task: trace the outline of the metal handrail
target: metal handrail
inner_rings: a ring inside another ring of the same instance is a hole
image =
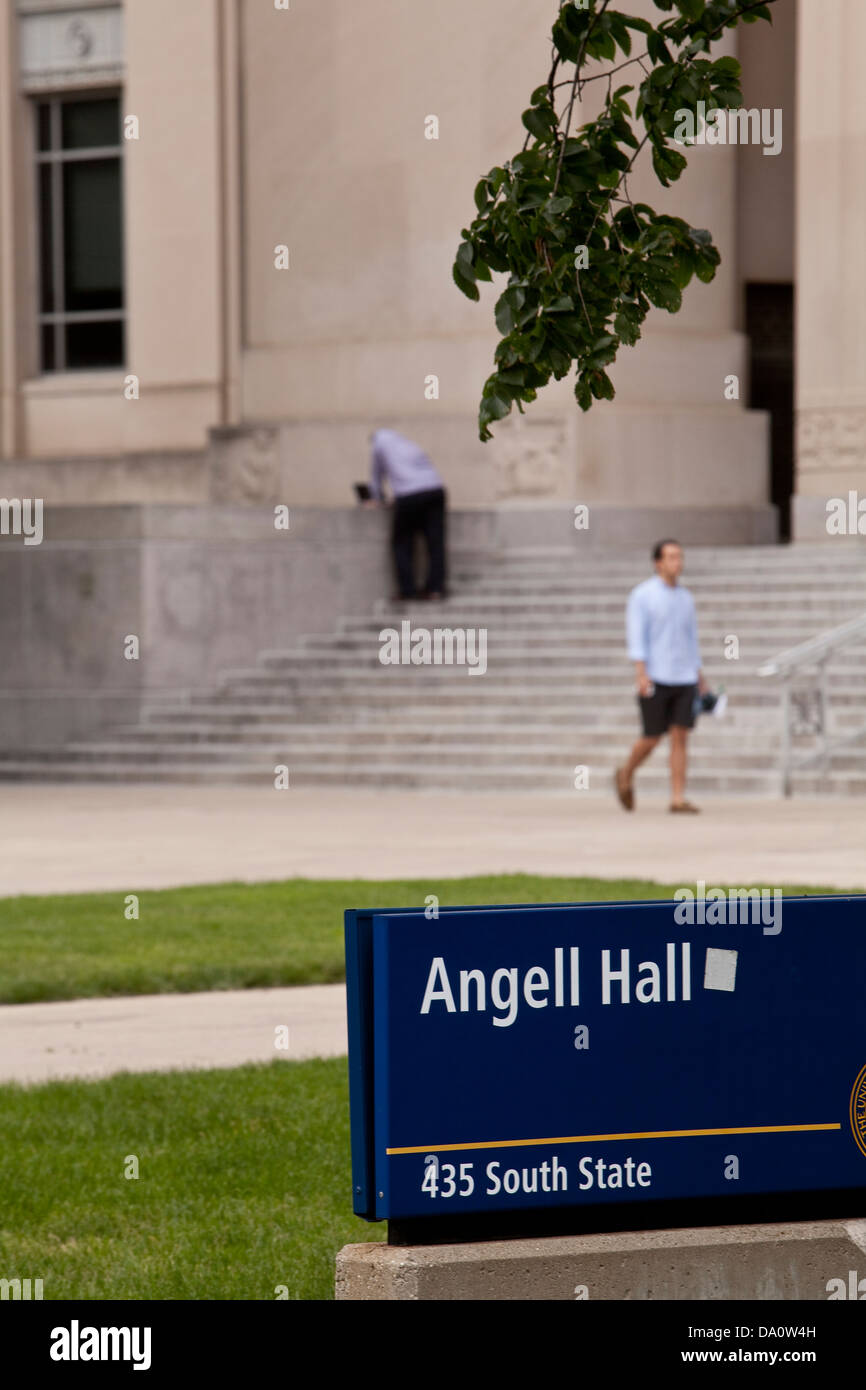
[[[758,668],[758,675],[764,677],[781,676],[783,681],[782,696],[782,743],[780,763],[781,791],[785,797],[791,796],[791,774],[793,770],[802,768],[819,761],[826,773],[831,746],[828,736],[828,711],[827,664],[832,652],[866,638],[866,614],[782,652]],[[820,742],[817,749],[793,759],[791,749],[791,718],[792,700],[791,684],[796,672],[805,667],[817,667],[817,676],[820,716]],[[866,735],[866,724],[839,737],[833,742],[832,749],[840,748],[856,741]]]
[[[772,676],[794,669],[798,666],[812,664],[817,656],[825,656],[838,647],[845,645],[861,633],[866,637],[866,614],[784,651],[761,666],[758,671],[759,676]]]

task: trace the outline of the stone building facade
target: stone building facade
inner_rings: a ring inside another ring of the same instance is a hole
[[[441,465],[455,507],[542,510],[580,501],[594,507],[612,537],[643,539],[645,513],[676,512],[705,540],[768,540],[792,493],[795,535],[820,533],[826,492],[862,484],[866,378],[859,320],[864,177],[857,153],[865,117],[854,58],[866,14],[857,0],[777,0],[774,25],[742,26],[724,45],[743,60],[746,104],[784,113],[784,147],[770,158],[756,145],[694,148],[685,178],[665,194],[642,167],[633,192],[711,229],[724,259],[714,284],[690,286],[678,316],[655,311],[641,345],[622,352],[614,373],[618,400],[579,414],[567,379],[546,389],[528,412],[500,425],[488,446],[478,441],[474,415],[496,342],[493,285],[472,305],[451,284],[450,267],[478,175],[520,148],[520,112],[547,71],[553,0],[443,0],[434,7],[397,0],[290,0],[109,0],[0,0],[0,466],[6,491],[26,475],[59,504],[286,500],[298,506],[345,507],[364,468],[370,427],[388,421],[418,437]],[[63,149],[69,106],[116,100],[114,146],[98,146],[114,184],[89,156],[87,119],[79,120],[81,148]],[[111,191],[120,203],[101,248],[115,281],[106,287],[81,247]],[[91,284],[46,307],[50,259]],[[739,401],[726,400],[723,383],[733,374],[743,383]],[[104,301],[114,323],[79,320]],[[39,133],[57,121],[56,160]],[[631,0],[627,8],[658,15],[650,0]],[[428,139],[430,114],[438,119],[438,139]],[[45,316],[72,314],[69,328]]]
[[[780,153],[753,144],[693,147],[685,177],[668,192],[639,164],[631,194],[711,230],[723,260],[714,283],[689,285],[680,314],[651,313],[641,342],[612,368],[618,397],[581,415],[566,378],[479,442],[476,409],[496,344],[493,284],[472,304],[452,285],[451,266],[479,176],[522,146],[521,112],[548,71],[555,0],[363,0],[0,0],[0,498],[44,498],[45,542],[37,547],[0,535],[0,639],[9,658],[0,674],[0,745],[85,734],[122,712],[132,717],[147,692],[196,687],[305,631],[331,630],[340,613],[366,611],[387,587],[387,516],[355,507],[352,484],[366,475],[370,429],[388,423],[418,439],[432,455],[449,488],[451,544],[466,551],[495,546],[643,546],[667,533],[689,544],[771,543],[780,537],[827,540],[826,500],[866,491],[866,336],[863,332],[866,102],[858,66],[866,13],[862,0],[777,0],[773,25],[742,26],[723,46],[742,60],[745,105],[782,115]],[[122,660],[123,639],[142,636],[142,662]],[[274,533],[274,506],[290,508],[291,532]],[[624,0],[623,8],[658,16],[651,0]],[[574,529],[576,505],[589,507],[589,530]]]

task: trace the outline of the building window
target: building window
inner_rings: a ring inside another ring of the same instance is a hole
[[[36,142],[39,242],[39,320],[42,372],[118,367],[125,361],[125,323],[123,266],[121,119],[119,96],[54,96],[36,101]]]

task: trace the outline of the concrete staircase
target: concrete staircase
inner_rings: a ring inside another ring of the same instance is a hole
[[[452,599],[442,604],[379,605],[377,613],[343,619],[336,634],[305,637],[294,651],[263,652],[252,668],[227,671],[215,690],[150,696],[137,726],[119,728],[101,740],[0,754],[0,780],[272,783],[277,765],[288,766],[290,786],[544,791],[574,795],[575,768],[589,768],[589,792],[611,795],[611,777],[638,731],[631,669],[624,650],[624,602],[631,587],[652,572],[646,558],[631,551],[608,559],[562,549],[452,555]],[[757,666],[775,653],[866,611],[866,547],[831,545],[687,550],[686,582],[696,597],[705,670],[712,687],[725,686],[731,703],[725,720],[702,717],[690,744],[689,793],[776,796],[779,792],[780,695],[777,682],[757,677]],[[486,629],[487,673],[472,676],[466,666],[381,665],[379,632],[407,620],[415,627]],[[866,722],[866,645],[839,653],[831,666],[832,728],[841,732]],[[832,757],[827,773],[802,772],[793,781],[796,794],[866,795],[866,740]],[[639,774],[638,795],[667,796],[666,747],[660,747]],[[739,659],[725,659],[725,638],[739,638]]]

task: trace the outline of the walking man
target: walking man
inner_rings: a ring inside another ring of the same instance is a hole
[[[644,734],[636,742],[625,765],[614,772],[615,787],[622,806],[630,812],[634,807],[633,776],[666,732],[670,732],[671,813],[695,813],[699,809],[685,799],[688,732],[695,726],[693,707],[696,695],[708,691],[701,667],[695,607],[691,593],[678,582],[683,569],[683,552],[678,542],[670,539],[659,542],[653,550],[656,574],[634,588],[628,599],[626,618],[628,655],[635,664],[637,690]]]
[[[418,445],[391,429],[379,429],[371,435],[372,454],[370,491],[372,500],[381,503],[384,499],[383,483],[387,480],[393,499],[392,545],[398,584],[398,598],[405,600],[417,597],[413,565],[414,538],[417,533],[422,534],[426,542],[428,561],[426,582],[422,587],[421,597],[436,601],[445,597],[445,517],[446,495],[442,480],[428,456]]]

